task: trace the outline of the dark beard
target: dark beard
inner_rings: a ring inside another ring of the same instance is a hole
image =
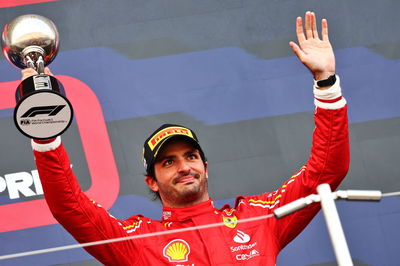
[[[169,202],[173,202],[180,205],[189,203],[195,201],[200,198],[203,194],[208,192],[208,182],[207,178],[203,177],[198,185],[188,188],[192,185],[187,183],[188,189],[184,189],[179,191],[170,185],[166,185],[158,184],[159,188],[160,196]],[[187,176],[187,175],[182,175],[177,177],[172,181],[173,185],[177,184],[182,177]],[[195,179],[200,180],[200,175],[197,173],[190,173]]]

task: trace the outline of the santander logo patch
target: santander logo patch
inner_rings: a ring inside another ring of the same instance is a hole
[[[233,238],[234,242],[244,244],[242,243],[246,243],[250,241],[250,236],[243,232],[239,230],[237,230],[237,233],[235,237]]]

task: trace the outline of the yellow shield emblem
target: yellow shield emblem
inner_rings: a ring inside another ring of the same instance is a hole
[[[231,217],[227,217],[223,216],[223,219],[224,225],[230,228],[235,228],[237,224],[238,219],[237,218],[235,215]]]

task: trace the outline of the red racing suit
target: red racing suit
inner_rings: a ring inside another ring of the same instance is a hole
[[[319,204],[314,204],[281,219],[271,218],[243,223],[239,223],[243,219],[271,214],[273,210],[294,200],[316,192],[316,187],[322,183],[329,183],[333,191],[347,174],[349,163],[349,149],[347,111],[346,101],[341,97],[339,78],[330,89],[323,91],[314,88],[316,109],[314,114],[316,127],[313,136],[311,156],[305,165],[276,191],[255,196],[239,196],[233,208],[227,205],[220,209],[215,209],[211,200],[186,208],[178,209],[164,208],[161,222],[138,215],[133,216],[126,220],[118,220],[112,216],[98,204],[90,199],[82,192],[70,166],[70,162],[59,137],[51,143],[42,144],[32,141],[37,166],[47,202],[54,216],[77,241],[82,243],[121,237],[167,231],[222,222],[221,226],[142,238],[89,247],[85,249],[101,262],[107,265],[262,265],[275,265],[278,252],[302,231],[320,209]]]

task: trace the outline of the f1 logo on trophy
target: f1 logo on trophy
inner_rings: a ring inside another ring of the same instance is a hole
[[[7,60],[12,64],[21,69],[30,68],[36,70],[38,74],[23,80],[17,88],[16,93],[16,100],[17,104],[14,113],[14,121],[16,126],[21,133],[28,137],[36,139],[48,139],[62,134],[71,124],[73,117],[73,111],[72,106],[66,97],[62,84],[55,77],[44,74],[44,68],[52,62],[56,56],[59,48],[59,35],[56,27],[52,21],[40,15],[29,14],[20,16],[14,19],[4,27],[1,43],[3,52]]]

